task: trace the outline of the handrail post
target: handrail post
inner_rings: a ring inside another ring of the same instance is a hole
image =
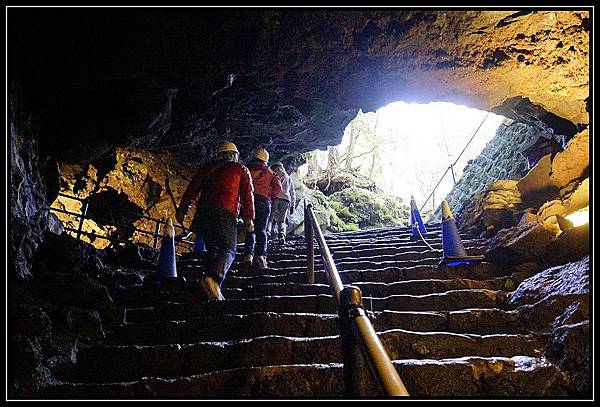
[[[340,292],[339,323],[342,343],[343,359],[343,368],[345,395],[350,396],[363,396],[377,393],[370,379],[369,365],[363,353],[357,336],[355,335],[352,327],[354,315],[364,313],[362,301],[362,296],[359,288],[354,286],[347,286]]]
[[[314,273],[314,230],[309,216],[308,211],[311,206],[310,203],[307,208],[306,201],[304,201],[304,215],[305,237],[307,248],[307,280],[308,284],[314,284],[315,280]]]
[[[351,331],[348,335],[360,346],[360,355],[362,359],[358,359],[359,355],[352,355],[352,360],[355,378],[351,385],[361,392],[378,390],[367,386],[370,382],[369,372],[376,380],[380,393],[389,396],[410,396],[371,323],[365,312],[362,302],[362,294],[360,288],[353,286],[347,286],[341,291],[340,299],[345,316],[349,321],[348,325]],[[360,378],[366,378],[366,383],[361,382]],[[346,374],[346,369],[344,364],[344,374]]]
[[[76,236],[77,240],[79,240],[81,236],[81,232],[83,227],[83,223],[86,217],[89,205],[89,203],[86,198],[83,202],[83,206],[82,213],[80,216],[80,222],[78,228],[77,234]]]

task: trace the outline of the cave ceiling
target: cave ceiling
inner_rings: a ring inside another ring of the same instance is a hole
[[[370,112],[395,101],[415,102],[446,101],[503,114],[518,120],[540,120],[565,135],[588,123],[589,81],[589,11],[412,11],[405,9],[380,11],[330,10],[167,8],[11,8],[8,13],[9,45],[8,49],[9,77],[23,85],[38,120],[42,149],[60,161],[85,163],[103,156],[119,145],[152,150],[167,149],[190,163],[201,163],[221,140],[230,139],[237,143],[244,157],[254,146],[265,145],[274,157],[294,166],[300,153],[340,143],[344,128],[360,108]]]

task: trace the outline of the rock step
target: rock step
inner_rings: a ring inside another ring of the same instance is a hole
[[[221,342],[200,342],[188,344],[151,345],[147,346],[97,346],[82,348],[77,353],[77,368],[64,373],[67,380],[77,379],[83,382],[108,382],[137,380],[147,376],[174,378],[233,368],[294,364],[333,363],[343,361],[341,342],[338,336],[314,337],[291,337],[271,335],[249,339]],[[487,357],[540,356],[543,336],[513,334],[487,335],[462,334],[435,332],[417,332],[393,329],[378,334],[391,359],[440,359],[473,356]]]
[[[167,320],[178,320],[205,315],[220,314],[246,314],[255,312],[312,313],[319,313],[330,314],[336,312],[334,298],[330,295],[319,295],[285,296],[268,296],[252,299],[235,299],[223,301],[208,301],[200,303],[165,303],[146,308],[133,308],[125,310],[124,322],[128,323],[137,322]],[[362,300],[366,308],[372,311],[392,310],[401,311],[452,311],[470,308],[495,308],[502,304],[506,295],[503,291],[498,291],[482,289],[472,289],[470,290],[456,290],[425,295],[395,295],[379,298],[367,298]]]
[[[347,245],[354,246],[356,245],[394,243],[413,244],[417,246],[424,246],[424,241],[420,239],[414,239],[410,233],[406,234],[400,234],[384,236],[368,236],[348,238],[346,237],[337,237],[334,235],[326,235],[325,240],[328,245]],[[283,243],[275,240],[269,240],[269,244],[273,247],[284,249],[292,247],[306,247],[306,241],[303,237],[295,240],[287,240]],[[487,239],[460,234],[461,240],[464,244],[474,243],[477,244],[484,243]],[[425,235],[425,242],[431,244],[432,242],[441,243],[443,237],[441,232],[434,232]]]
[[[341,363],[320,364],[285,365],[231,369],[173,379],[147,377],[137,381],[105,384],[67,383],[49,386],[39,395],[44,398],[81,399],[195,398],[218,397],[279,397],[292,396],[305,397],[344,396],[343,367]],[[567,396],[568,377],[557,366],[539,358],[517,356],[510,358],[493,358],[472,357],[437,360],[427,359],[392,361],[412,397],[435,397],[451,396],[460,397]]]
[[[390,236],[362,237],[349,238],[343,237],[339,238],[334,235],[326,235],[325,240],[328,245],[348,245],[352,246],[357,245],[373,244],[408,243],[416,245],[423,245],[423,240],[419,239],[413,239],[410,233],[409,234],[389,235]],[[306,247],[306,241],[304,237],[294,240],[286,240],[285,244],[274,240],[269,240],[269,244],[273,247],[284,249],[292,247]],[[442,242],[443,238],[441,232],[429,234],[425,237],[425,241],[430,244],[433,242]],[[481,243],[486,241],[482,238],[473,238],[465,235],[461,235],[461,241],[466,244],[469,243]]]
[[[363,296],[385,297],[392,295],[421,295],[444,292],[449,290],[482,289],[511,291],[516,287],[511,277],[501,277],[488,280],[454,279],[446,280],[438,279],[412,280],[389,283],[373,282],[357,282],[353,284],[361,289]],[[121,307],[147,307],[164,301],[187,302],[196,302],[205,300],[203,291],[197,281],[181,282],[179,287],[168,289],[154,289],[140,284],[116,291],[113,298]],[[330,294],[332,290],[328,284],[305,284],[293,283],[267,283],[244,287],[230,288],[223,288],[222,292],[226,299],[259,298],[264,296],[285,295],[307,295]]]
[[[429,253],[431,257],[441,257],[442,243],[440,239],[429,243],[434,247],[434,251],[422,243],[409,241],[397,243],[387,241],[371,243],[367,242],[360,244],[343,244],[345,245],[333,244],[328,246],[335,260],[352,259],[387,255],[394,256],[411,256],[415,259],[419,259],[415,255],[419,253],[424,254]],[[269,245],[269,259],[276,261],[290,261],[299,260],[303,261],[306,257],[306,245],[290,245],[286,243],[286,245],[281,246]],[[486,249],[485,245],[481,242],[463,242],[468,253],[474,255],[483,254]],[[191,262],[197,261],[198,254],[187,253],[182,255],[178,255],[178,264],[184,264]],[[238,244],[236,260],[235,264],[239,264],[243,255],[243,246]],[[320,262],[320,257],[318,245],[315,245],[316,260]]]
[[[385,234],[371,235],[366,234],[361,236],[338,236],[335,234],[325,235],[325,241],[332,244],[341,243],[358,243],[371,242],[394,241],[408,241],[416,243],[422,242],[422,239],[414,239],[411,232],[406,233]],[[423,236],[427,242],[438,239],[443,239],[441,230],[437,231],[432,231],[425,234]],[[467,234],[459,233],[462,241],[481,241],[485,239],[472,236]],[[297,244],[301,244],[306,241],[302,238],[288,243]]]
[[[331,243],[327,243],[331,252],[346,252],[355,250],[359,252],[372,250],[376,251],[396,248],[397,251],[422,250],[430,250],[426,243],[407,240],[395,241],[382,241],[378,242],[350,243],[345,242]],[[288,245],[287,242],[285,246],[279,246],[269,245],[270,253],[278,254],[282,256],[292,255],[306,252],[306,244],[302,244]],[[481,249],[485,246],[483,242],[468,241],[463,243],[466,251]],[[441,238],[426,242],[436,250],[442,250],[443,247]],[[238,247],[238,252],[242,253],[242,247]],[[318,250],[318,246],[315,242],[315,250]],[[192,256],[181,257],[183,258],[192,257]]]
[[[414,264],[417,262],[427,264],[437,265],[443,256],[441,252],[436,253],[431,251],[423,252],[403,252],[387,255],[375,255],[360,257],[343,257],[339,256],[334,252],[332,255],[336,266],[341,269],[356,268],[360,268],[366,265],[374,263]],[[280,269],[301,268],[305,268],[307,263],[306,256],[286,260],[273,258],[273,255],[268,255],[267,259],[270,267]],[[178,263],[178,267],[183,269],[192,268],[202,264],[202,260],[194,262]],[[468,255],[479,255],[483,254],[483,250],[471,250]],[[322,265],[323,263],[320,256],[315,256],[315,265]],[[241,257],[236,269],[244,269],[244,271],[249,268],[242,266]]]
[[[406,267],[386,266],[378,269],[374,268],[354,271],[340,271],[340,278],[344,284],[353,284],[359,282],[369,282],[392,283],[400,281],[434,279],[450,279],[463,278],[475,280],[485,280],[511,276],[511,272],[489,263],[483,263],[478,265],[461,265],[456,267],[416,266]],[[227,275],[222,287],[227,288],[233,287],[240,288],[267,283],[283,283],[287,282],[306,283],[307,279],[306,270],[295,271],[274,269],[262,270],[263,275],[244,274],[241,272],[231,273]],[[202,269],[183,271],[179,274],[190,280],[196,280],[202,276]],[[326,273],[322,270],[315,269],[315,283],[322,284],[328,284]]]
[[[411,280],[389,283],[369,281],[352,283],[361,290],[363,297],[385,297],[393,295],[424,295],[455,290],[481,289],[511,291],[515,288],[515,284],[510,277],[500,277],[495,279],[485,280],[455,279],[446,280],[436,279]],[[331,293],[331,287],[327,284],[278,283],[271,284],[267,283],[253,286],[232,288],[224,288],[222,292],[226,299],[255,298],[277,295],[314,295]]]
[[[383,256],[379,257],[364,258],[357,261],[356,259],[334,260],[334,262],[338,271],[379,269],[387,267],[412,267],[417,265],[426,266],[437,266],[442,258],[437,256],[422,257],[417,259],[404,258],[401,256]],[[305,271],[307,266],[306,260],[289,262],[275,261],[268,259],[268,270],[284,272],[290,272]],[[265,270],[259,269],[245,265],[241,265],[231,269],[229,274],[257,275],[272,274]],[[197,270],[198,268],[203,269],[203,264],[199,262],[194,264],[178,265],[178,271],[184,272]],[[324,270],[323,262],[315,262],[315,269]]]
[[[342,237],[347,236],[358,236],[366,234],[371,236],[374,235],[384,234],[403,233],[411,233],[411,227],[407,226],[397,226],[395,227],[389,227],[373,228],[354,231],[350,231],[335,233],[334,236],[338,236]],[[427,230],[441,230],[441,223],[433,224],[425,226]]]
[[[339,333],[336,314],[282,313],[265,312],[240,315],[209,315],[178,321],[146,322],[117,325],[104,343],[112,345],[151,345],[248,339],[259,336],[272,335],[303,337],[331,336]],[[529,333],[528,328],[517,311],[504,311],[497,309],[467,309],[450,312],[417,312],[389,311],[375,312],[371,320],[376,331],[380,332],[396,328],[418,332],[446,332],[478,334],[483,335],[505,333]]]
[[[375,244],[367,244],[362,247],[341,246],[337,247],[333,246],[329,248],[335,260],[354,259],[359,259],[367,257],[382,256],[386,255],[395,256],[405,256],[409,258],[412,255],[414,259],[419,259],[414,255],[421,253],[422,255],[429,254],[427,257],[441,257],[439,253],[442,249],[442,245],[441,242],[431,244],[435,251],[424,245],[393,245],[389,242],[385,242],[379,245]],[[292,247],[278,250],[270,245],[268,258],[273,261],[306,261],[306,247]],[[484,254],[486,250],[486,246],[479,244],[465,244],[466,251],[471,255],[477,255]],[[194,264],[194,262],[199,261],[198,255],[190,254],[180,255],[178,259],[178,264]],[[242,259],[243,248],[238,248],[235,264],[239,264]],[[315,260],[320,261],[320,257],[318,246],[315,246]]]
[[[511,270],[504,269],[492,263],[485,263],[466,265],[460,265],[453,267],[437,267],[439,259],[432,259],[431,264],[426,264],[426,261],[412,262],[382,262],[356,263],[347,266],[343,264],[336,267],[340,273],[343,281],[345,272],[349,278],[351,275],[347,273],[357,272],[364,273],[376,273],[372,276],[377,282],[379,273],[392,272],[396,281],[410,279],[445,278],[454,278],[461,277],[475,279],[486,279],[511,275]],[[254,268],[242,267],[230,270],[225,281],[231,278],[258,278],[263,277],[270,278],[278,276],[290,276],[290,282],[297,282],[293,275],[299,273],[306,276],[306,264],[301,267],[278,268],[272,266],[263,270]],[[194,266],[178,267],[178,274],[187,278],[196,279],[205,267],[199,263]],[[316,274],[324,272],[323,265],[315,265]],[[379,278],[388,278],[381,274]]]
[[[418,245],[424,245],[423,240],[419,239],[413,239],[410,233],[399,234],[384,236],[372,236],[354,237],[350,238],[346,237],[337,237],[334,235],[325,235],[325,240],[327,244],[332,246],[341,245],[347,245],[353,247],[357,245],[395,243],[404,243]],[[269,240],[269,244],[275,248],[285,249],[303,247],[307,246],[304,237],[296,239],[288,239],[284,244],[275,240]],[[443,239],[441,232],[433,232],[425,235],[425,241],[430,244],[433,242],[440,243]],[[480,238],[476,238],[464,234],[460,234],[461,240],[465,245],[469,243],[483,243],[486,239]]]
[[[373,244],[388,242],[409,242],[418,245],[423,244],[423,240],[419,239],[413,239],[411,233],[403,233],[399,234],[372,236],[365,235],[361,237],[360,236],[352,237],[338,237],[335,235],[325,235],[325,240],[328,245],[341,245],[345,244],[349,245],[366,244]],[[425,241],[429,243],[432,241],[439,241],[443,240],[442,232],[433,232],[425,235]],[[306,240],[303,238],[292,241],[287,241],[283,244],[273,244],[281,247],[285,247],[288,245],[297,246],[306,245]],[[459,234],[463,243],[468,242],[482,242],[486,239],[472,237],[465,234]]]
[[[49,386],[40,393],[42,398],[83,399],[189,398],[226,397],[344,396],[343,365],[339,363],[325,364],[301,364],[229,369],[210,373],[170,379],[146,377],[138,381],[102,384],[96,383],[66,383]],[[437,360],[427,359],[392,361],[411,396],[505,397],[524,396],[567,396],[568,376],[556,366],[542,359],[524,356],[517,356],[510,358],[490,357],[471,357]]]

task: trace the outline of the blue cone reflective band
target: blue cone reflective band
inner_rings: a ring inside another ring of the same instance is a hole
[[[194,252],[206,252],[206,246],[204,241],[201,235],[197,232],[196,233],[196,237],[195,241]]]
[[[462,261],[457,261],[447,262],[446,264],[449,266],[457,266],[463,264],[467,265],[469,264],[473,264],[474,262],[475,261],[464,260]]]
[[[172,278],[177,277],[175,255],[174,234],[174,230],[171,219],[169,218],[165,227],[165,234],[162,240],[158,263],[156,271],[156,280],[167,278]]]

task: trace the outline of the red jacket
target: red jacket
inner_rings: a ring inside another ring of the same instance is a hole
[[[262,161],[253,161],[247,165],[251,173],[254,189],[254,194],[266,197],[272,200],[280,194],[282,190],[282,186],[277,174],[273,171]]]
[[[203,205],[216,206],[225,208],[237,218],[238,214],[239,201],[241,200],[242,212],[244,216],[244,220],[254,220],[254,200],[253,187],[249,170],[243,165],[233,161],[218,160],[206,164],[200,168],[186,189],[181,200],[180,207],[187,212],[191,202],[201,193],[197,206]]]

